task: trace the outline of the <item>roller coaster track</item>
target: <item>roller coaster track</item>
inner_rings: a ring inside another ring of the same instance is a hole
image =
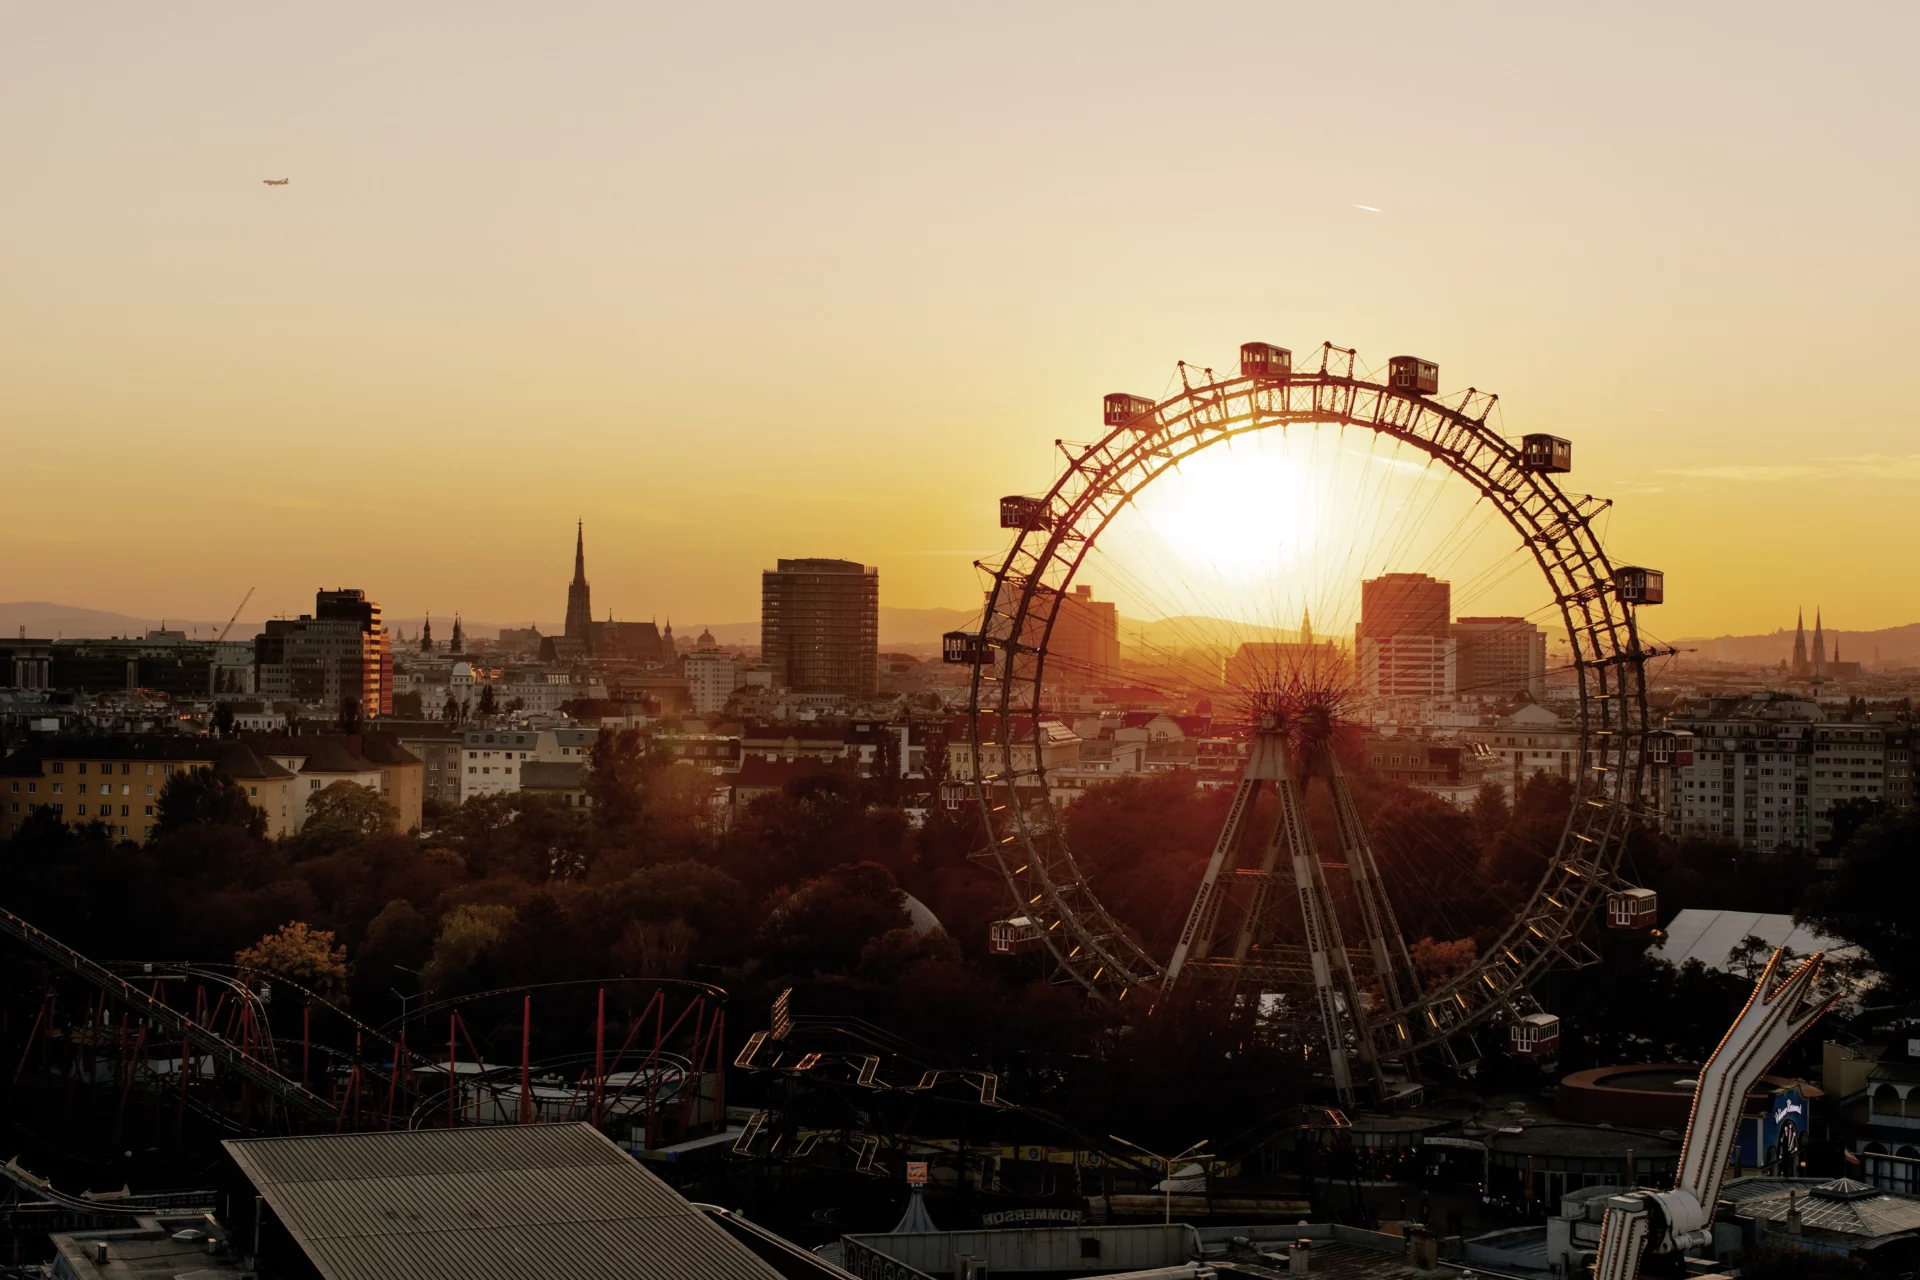
[[[0,931],[58,968],[81,978],[121,1006],[143,1016],[175,1038],[195,1046],[243,1080],[266,1091],[293,1112],[315,1120],[335,1121],[339,1113],[335,1106],[279,1072],[272,1065],[183,1014],[94,961],[62,943],[10,912],[0,910]]]

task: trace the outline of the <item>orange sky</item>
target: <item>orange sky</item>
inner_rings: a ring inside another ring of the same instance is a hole
[[[596,605],[694,624],[756,617],[758,572],[780,555],[832,555],[879,564],[887,605],[965,605],[977,599],[971,560],[1000,546],[993,501],[1048,481],[1054,437],[1090,438],[1104,390],[1164,390],[1176,358],[1225,366],[1245,338],[1435,357],[1446,383],[1498,390],[1508,431],[1552,430],[1577,440],[1576,487],[1616,497],[1609,547],[1669,571],[1662,635],[1771,630],[1801,601],[1851,630],[1920,619],[1920,560],[1913,548],[1920,445],[1911,391],[1920,184],[1909,66],[1920,10],[1895,5],[1361,6],[401,4],[30,4],[0,10],[0,329],[0,598],[220,619],[256,583],[254,613],[302,609],[317,585],[362,584],[393,613],[557,619],[577,516],[586,518]]]

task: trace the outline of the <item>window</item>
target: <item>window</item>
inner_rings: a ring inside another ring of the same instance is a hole
[[[87,771],[87,766],[86,762],[79,762],[77,766],[77,772],[84,775]]]
[[[52,773],[59,774],[64,772],[64,762],[57,761],[52,763]]]
[[[258,792],[257,786],[249,786],[249,794],[250,798],[257,798]]]
[[[154,808],[151,804],[144,806],[144,816],[148,817],[152,817],[154,813]]]
[[[120,805],[120,816],[125,817],[130,816],[130,805]]]
[[[59,783],[52,784],[52,794],[61,794],[63,784]]]
[[[310,790],[315,791],[319,790],[321,785],[319,779],[310,780]]]
[[[85,816],[87,812],[87,808],[85,804],[79,804],[76,809],[77,816]]]

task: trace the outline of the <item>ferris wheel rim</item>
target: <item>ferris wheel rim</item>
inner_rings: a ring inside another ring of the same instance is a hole
[[[1578,702],[1573,804],[1548,867],[1495,944],[1468,969],[1399,1009],[1370,1014],[1366,1032],[1399,1053],[1430,1048],[1528,1000],[1526,985],[1557,961],[1591,958],[1577,934],[1614,881],[1628,832],[1639,810],[1644,768],[1637,746],[1648,726],[1643,663],[1634,608],[1613,594],[1614,567],[1591,524],[1607,502],[1564,492],[1550,473],[1523,467],[1519,448],[1485,424],[1496,398],[1469,387],[1456,404],[1357,375],[1357,353],[1328,343],[1316,371],[1189,380],[1191,366],[1181,365],[1182,388],[1080,450],[1038,503],[1045,519],[1019,528],[994,574],[978,642],[996,658],[974,665],[967,712],[973,794],[994,861],[1021,915],[1049,917],[1039,935],[1061,970],[1099,1000],[1120,1005],[1138,987],[1157,984],[1164,968],[1099,901],[1068,844],[1048,787],[1041,743],[1047,651],[1059,603],[1109,523],[1162,474],[1205,448],[1260,431],[1292,425],[1358,427],[1417,448],[1479,491],[1519,534],[1551,590],[1573,652]],[[1014,724],[1023,717],[1031,727],[1032,769],[1016,768]],[[1020,784],[1023,774],[1037,781],[1044,828],[1028,820]],[[1026,644],[1036,599],[1051,600],[1036,644]],[[1001,773],[985,772],[988,749],[1000,750]],[[1087,528],[1079,523],[1102,499],[1110,503]],[[1032,689],[1025,707],[1014,704],[1021,688]],[[990,706],[983,696],[989,682],[999,686]]]

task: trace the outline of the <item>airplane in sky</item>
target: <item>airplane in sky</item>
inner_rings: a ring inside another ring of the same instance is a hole
[[[270,179],[263,181],[265,185],[274,186],[284,186],[289,184],[291,178],[284,178],[276,180]]]

